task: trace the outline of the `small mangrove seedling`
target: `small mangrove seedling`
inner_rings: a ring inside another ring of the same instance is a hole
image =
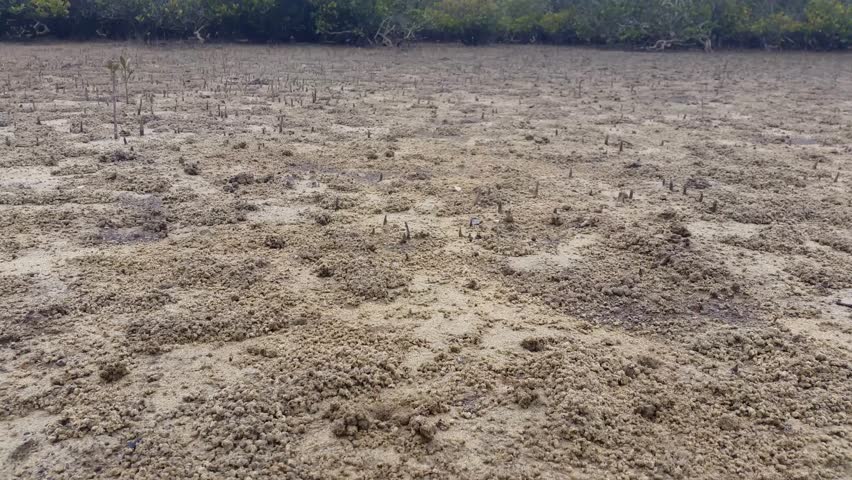
[[[117,113],[117,101],[116,97],[117,85],[117,73],[120,67],[119,63],[113,60],[109,60],[106,65],[106,67],[110,73],[110,75],[112,86],[113,119],[114,129],[114,140],[118,140]]]
[[[130,104],[129,89],[128,85],[130,80],[135,72],[135,69],[131,65],[130,60],[126,58],[123,55],[119,57],[119,65],[121,72],[125,93],[125,100],[127,104]]]

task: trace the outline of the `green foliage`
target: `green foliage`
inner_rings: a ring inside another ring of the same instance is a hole
[[[17,1],[5,2],[9,4],[6,8],[11,15],[16,15],[39,20],[67,17],[70,5],[69,0],[23,0]]]
[[[546,0],[504,0],[499,4],[500,10],[499,30],[504,39],[509,41],[534,42],[540,37],[543,31],[542,21],[549,12],[550,3]]]
[[[795,38],[799,36],[802,30],[802,24],[783,12],[777,12],[763,18],[758,19],[752,26],[752,32],[759,37],[764,44],[768,46],[779,46],[785,44],[795,44]]]
[[[578,39],[576,33],[578,21],[575,13],[573,9],[566,9],[555,12],[548,12],[543,15],[539,21],[539,25],[545,37],[546,38],[557,43],[564,43]]]
[[[456,41],[472,44],[490,41],[613,44],[642,46],[691,47],[706,45],[773,46],[789,48],[848,48],[852,37],[852,0],[0,0],[0,36],[23,37],[50,32],[58,35],[83,37],[102,36],[111,37],[225,39],[326,41],[384,45],[392,45],[415,38]]]
[[[713,33],[717,38],[724,37],[735,43],[743,43],[749,38],[752,19],[752,9],[750,5],[743,0],[717,0],[713,6]]]
[[[340,35],[363,39],[369,37],[378,27],[383,18],[389,14],[392,3],[388,0],[311,0],[315,9],[314,18],[317,33],[326,36],[336,36]]]
[[[0,17],[14,18],[18,18],[30,20],[44,20],[68,17],[70,3],[69,0],[0,0]]]
[[[429,9],[427,14],[432,30],[460,39],[464,44],[477,44],[490,40],[496,33],[498,25],[498,8],[495,0],[440,0]]]
[[[806,21],[804,25],[807,36],[810,43],[824,45],[831,47],[838,47],[848,43],[852,34],[852,5],[844,5],[838,0],[810,0],[805,9]]]
[[[67,19],[70,5],[69,0],[0,0],[0,35],[5,34],[15,37],[29,37],[51,33],[50,25]]]

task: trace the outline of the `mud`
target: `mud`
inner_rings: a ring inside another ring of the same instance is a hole
[[[55,44],[0,46],[0,297],[0,478],[306,478],[674,478],[838,479],[852,477],[852,189],[852,64],[847,55],[788,53],[646,54],[544,47],[414,47],[404,50],[304,47]],[[107,58],[124,52],[136,66],[129,105],[119,90],[120,141],[113,141]]]

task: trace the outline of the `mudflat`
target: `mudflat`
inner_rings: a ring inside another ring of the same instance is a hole
[[[212,46],[57,43],[0,47],[0,478],[250,479],[429,478],[830,479],[852,476],[852,63],[848,54],[734,52],[657,54],[533,46],[462,47],[425,45],[401,49],[363,49],[316,46]],[[113,91],[106,60],[128,58],[134,73],[119,72],[116,92],[119,141],[113,138]]]

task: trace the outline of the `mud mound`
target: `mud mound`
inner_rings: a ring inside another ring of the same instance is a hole
[[[164,311],[155,310],[152,314],[131,321],[127,328],[128,339],[135,344],[137,349],[154,353],[170,345],[198,342],[223,341],[237,341],[270,334],[292,325],[302,325],[319,319],[319,313],[300,304],[295,295],[273,290],[267,287],[240,289],[240,294],[191,297],[180,302],[173,302],[174,294],[168,295],[163,306],[173,304]]]
[[[397,294],[396,290],[406,285],[409,280],[408,276],[400,272],[400,266],[388,260],[374,257],[354,257],[347,255],[328,255],[318,261],[314,271],[317,276],[323,278],[331,278],[344,290],[352,294],[357,298],[363,300],[372,300],[387,299]]]
[[[538,409],[530,429],[536,433],[534,456],[542,461],[578,461],[599,472],[616,468],[675,478],[742,475],[759,476],[780,474],[798,478],[816,469],[829,472],[843,459],[842,449],[819,443],[821,429],[834,430],[845,423],[843,411],[850,407],[844,393],[852,371],[845,364],[833,365],[808,353],[810,347],[807,342],[780,331],[733,330],[723,334],[711,334],[696,341],[692,350],[724,363],[713,370],[689,373],[691,365],[702,363],[699,356],[653,356],[624,357],[603,345],[586,347],[563,343],[555,345],[551,351],[506,369],[502,374],[520,383],[509,399],[522,407]],[[760,466],[736,453],[746,448],[774,460]],[[518,389],[532,392],[538,402],[518,401]],[[687,461],[695,451],[715,452]],[[720,440],[731,447],[719,451],[714,447]],[[508,448],[512,439],[497,439],[498,444]],[[827,403],[837,406],[828,412],[820,406]],[[784,398],[779,402],[760,400],[768,398]],[[658,461],[645,462],[650,455]]]
[[[743,281],[725,267],[723,262],[710,253],[696,250],[691,244],[689,231],[681,225],[655,222],[646,226],[609,224],[598,228],[603,239],[594,249],[571,261],[570,265],[554,272],[518,271],[509,264],[501,272],[517,291],[538,296],[551,306],[592,319],[618,319],[622,321],[654,321],[654,316],[699,313],[735,318],[743,315],[743,309],[751,305]]]
[[[804,245],[807,239],[806,235],[802,233],[800,229],[787,225],[770,225],[759,230],[756,234],[746,237],[735,235],[728,236],[722,239],[722,242],[732,245],[751,250],[763,252],[791,254],[804,254],[808,251]]]

